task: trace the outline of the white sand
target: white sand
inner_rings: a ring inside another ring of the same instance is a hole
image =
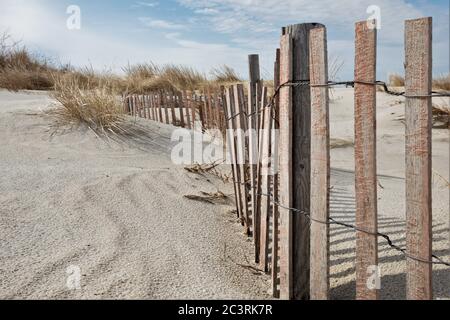
[[[173,165],[170,159],[170,139],[171,127],[139,120],[140,139],[125,138],[123,142],[107,142],[98,138],[89,130],[78,129],[52,136],[51,119],[39,114],[39,109],[47,106],[50,101],[45,94],[16,94],[0,91],[0,176],[0,298],[24,298],[29,299],[64,298],[185,299],[234,299],[269,298],[269,277],[257,275],[237,265],[252,262],[252,246],[245,236],[234,215],[228,212],[233,207],[207,204],[183,199],[183,195],[220,191],[232,193],[232,187],[212,177],[208,180],[187,172],[181,167]],[[66,286],[66,270],[71,265],[80,266],[82,273],[81,290],[69,291]]]
[[[402,122],[396,120],[404,117],[404,98],[395,97],[382,93],[377,93],[377,161],[380,185],[378,191],[379,226],[381,232],[386,233],[400,246],[405,246],[405,165],[405,127]],[[449,217],[449,190],[441,176],[449,180],[449,156],[450,146],[449,131],[445,129],[433,129],[433,169],[435,173],[433,181],[433,253],[450,262]],[[338,299],[355,299],[355,276],[354,263],[355,233],[340,227],[333,227],[331,233],[332,237],[331,250],[331,277],[332,297]],[[355,223],[354,184],[354,151],[352,147],[331,150],[332,180],[332,216],[344,222]],[[405,299],[406,272],[405,256],[388,248],[384,239],[379,239],[380,264],[382,276],[381,285],[381,299]],[[354,118],[353,89],[340,88],[333,91],[330,109],[331,134],[332,138],[354,141]],[[436,266],[433,270],[433,282],[435,298],[450,298],[450,267]],[[435,99],[433,103],[449,103],[449,99]]]
[[[172,127],[140,119],[134,128],[140,138],[123,137],[121,141],[107,141],[98,138],[89,130],[78,128],[52,136],[51,118],[42,115],[39,110],[51,102],[45,93],[10,93],[0,90],[0,133],[2,141],[0,148],[0,298],[126,298],[166,299],[175,298],[269,298],[270,277],[255,274],[237,265],[252,262],[252,242],[245,237],[234,215],[229,212],[231,205],[211,205],[184,199],[182,195],[221,191],[231,195],[233,188],[213,177],[190,174],[170,161],[170,136]],[[378,159],[380,178],[379,199],[380,228],[404,247],[404,125],[394,119],[404,115],[402,100],[379,93],[378,122]],[[354,232],[338,227],[332,227],[331,277],[332,297],[336,299],[354,299]],[[332,216],[346,222],[354,223],[354,200],[353,147],[332,150]],[[380,239],[380,256],[382,272],[382,298],[400,299],[405,297],[405,257],[391,250]],[[449,262],[449,191],[437,176],[433,188],[434,252]],[[331,109],[332,137],[353,141],[353,89],[335,89]],[[449,177],[449,136],[447,130],[433,130],[433,168],[442,176]],[[450,269],[442,267],[434,267],[435,296],[441,298],[450,298]],[[82,271],[81,290],[71,291],[66,288],[66,267],[77,265]]]

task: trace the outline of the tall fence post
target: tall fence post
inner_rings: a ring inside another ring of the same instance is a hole
[[[264,196],[261,197],[260,216],[260,262],[262,269],[266,272],[268,272],[269,229],[269,220],[270,216],[269,213],[271,201],[270,191],[271,176],[270,172],[271,162],[270,151],[271,153],[271,127],[272,123],[271,112],[272,112],[271,108],[265,107],[267,102],[264,101],[261,105],[262,110],[261,114],[262,130],[262,140],[260,154],[260,160],[261,170],[259,176],[261,179],[261,191]],[[267,97],[267,87],[263,87],[262,97]]]
[[[274,130],[272,134],[272,160],[274,165],[272,166],[273,172],[273,200],[278,203],[279,201],[279,160],[278,158],[279,154],[278,150],[279,150],[278,130],[280,129],[279,122],[279,108],[280,96],[276,95],[274,103],[275,103],[272,114],[273,120],[273,125]],[[278,252],[279,242],[279,209],[278,205],[272,204],[272,262],[271,268],[272,282],[272,293],[275,298],[279,298],[278,285],[278,268],[279,264],[278,262],[279,256]],[[274,87],[276,91],[280,84],[280,49],[276,49],[276,59],[274,65]]]
[[[233,180],[235,192],[236,205],[237,209],[237,217],[240,218],[242,213],[241,189],[240,178],[240,172],[238,164],[237,155],[236,136],[236,132],[234,122],[234,91],[232,87],[225,90],[225,97],[224,101],[225,107],[225,115],[227,119],[227,134],[226,132],[228,146],[227,150],[230,150],[232,172],[233,174]]]
[[[310,163],[311,141],[311,105],[310,96],[311,94],[309,86],[297,86],[293,88],[292,103],[292,134],[294,140],[290,152],[292,152],[292,183],[293,199],[292,203],[293,207],[300,211],[293,214],[293,298],[299,300],[305,300],[310,298],[310,220],[304,215],[299,212],[310,213],[310,171],[311,167]],[[293,79],[298,81],[305,80],[309,80],[310,75],[309,60],[309,34],[310,30],[324,26],[317,23],[294,24],[285,28],[284,27],[283,32],[291,35],[293,42]]]
[[[234,111],[236,115],[235,124],[236,122],[237,146],[237,153],[238,165],[240,169],[240,178],[242,202],[242,215],[244,227],[246,228],[246,234],[250,235],[249,214],[248,206],[249,192],[247,177],[247,167],[248,163],[247,148],[246,133],[247,127],[245,111],[245,104],[244,89],[242,84],[233,85],[234,89],[234,97],[235,101],[234,106]]]
[[[328,222],[329,217],[330,197],[330,154],[329,113],[329,104],[328,87],[323,85],[328,83],[328,66],[327,43],[327,36],[325,28],[318,28],[310,31],[310,71],[311,93],[311,210],[311,216],[313,220]],[[329,296],[329,263],[330,257],[329,246],[329,225],[313,221],[311,225],[311,260],[310,264],[311,276],[311,299],[316,300],[327,300]]]
[[[258,93],[260,82],[260,76],[259,55],[249,55],[249,80],[250,78],[248,98],[249,99],[248,108],[248,114],[250,115],[248,119],[249,137],[249,155],[250,169],[251,199],[252,223],[252,228],[255,251],[255,262],[259,264],[259,241],[260,237],[259,226],[259,218],[256,206],[257,202],[256,189],[256,177],[258,153],[258,142],[257,131],[256,129],[258,124],[257,120],[258,110]]]
[[[432,169],[431,164],[431,139],[432,117],[431,89],[432,73],[432,18],[419,19],[406,21],[405,28],[406,69],[405,86],[407,99],[405,116],[406,120],[406,216],[407,226],[406,239],[408,255],[431,262],[432,242],[432,214],[431,201],[432,197],[431,186]],[[432,264],[407,258],[407,298],[415,300],[432,299]]]
[[[376,88],[374,84],[376,80],[376,54],[377,30],[369,26],[370,22],[365,21],[356,23],[355,64],[355,179],[356,203],[356,227],[366,232],[356,231],[356,298],[360,300],[373,300],[378,299],[378,288],[369,286],[369,277],[378,276],[378,254],[377,199],[376,134]]]
[[[293,246],[292,239],[292,227],[293,213],[285,207],[292,207],[293,202],[292,191],[292,134],[293,130],[292,125],[292,87],[286,86],[281,88],[279,92],[280,100],[280,111],[279,120],[283,125],[280,126],[280,144],[279,148],[280,168],[279,180],[280,178],[279,198],[284,207],[280,207],[280,250],[279,254],[280,282],[280,298],[286,300],[293,298],[292,263],[292,250]],[[286,34],[281,37],[280,49],[280,82],[283,84],[293,80],[293,46],[290,34]]]

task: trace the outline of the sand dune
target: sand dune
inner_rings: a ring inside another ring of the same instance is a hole
[[[0,90],[0,175],[0,298],[77,299],[122,298],[166,299],[189,298],[262,299],[269,298],[270,281],[268,276],[255,273],[237,264],[251,264],[253,251],[251,241],[245,237],[231,210],[233,204],[215,205],[185,199],[183,195],[221,191],[232,196],[233,186],[211,176],[201,176],[186,172],[182,166],[175,166],[170,159],[172,127],[144,120],[129,119],[129,127],[135,134],[110,140],[99,138],[88,129],[77,128],[55,131],[51,117],[41,113],[51,102],[46,93],[10,93]],[[404,246],[404,127],[400,120],[404,105],[383,94],[379,94],[379,205],[381,231],[390,234],[397,243]],[[335,89],[331,106],[332,138],[347,142],[332,151],[332,216],[346,222],[354,223],[353,126],[352,89]],[[331,231],[331,285],[333,299],[354,299],[354,232],[334,226]],[[405,297],[405,258],[391,250],[380,239],[380,256],[382,272],[382,298],[400,299]],[[434,202],[434,252],[448,261],[450,257],[448,234],[449,209],[448,189],[437,176],[433,184]],[[433,160],[435,171],[448,178],[448,130],[434,130]],[[450,298],[450,272],[448,268],[434,267],[435,297]],[[66,269],[71,266],[79,266],[82,273],[81,290],[68,290]]]
[[[170,127],[140,120],[135,126],[131,118],[129,125],[140,130],[141,136],[121,141],[110,141],[98,138],[89,130],[80,128],[54,134],[51,118],[40,114],[39,109],[45,107],[50,101],[45,94],[15,94],[0,92],[0,133],[2,140],[0,155],[1,170],[0,195],[0,298],[79,298],[170,299],[216,298],[232,299],[269,298],[267,278],[242,268],[236,263],[245,264],[252,260],[252,249],[234,215],[228,212],[234,207],[227,205],[212,205],[183,199],[183,195],[218,191],[232,193],[232,188],[211,176],[207,180],[186,172],[183,167],[174,166],[170,159]],[[66,286],[66,270],[71,265],[80,266],[82,274],[81,290],[70,291]]]

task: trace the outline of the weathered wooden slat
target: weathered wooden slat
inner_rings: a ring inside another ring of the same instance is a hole
[[[242,84],[233,85],[235,102],[234,107],[234,111],[236,115],[235,123],[237,138],[237,156],[240,173],[241,194],[242,200],[242,213],[243,223],[247,234],[250,234],[250,224],[248,203],[249,195],[249,185],[247,181],[248,173],[247,175],[248,157],[246,142],[246,127],[247,123],[246,120],[244,96],[244,88]]]
[[[235,131],[236,131],[235,123],[233,119],[234,113],[234,105],[235,101],[234,96],[234,92],[233,88],[227,88],[225,92],[226,102],[226,110],[227,124],[227,148],[229,153],[231,157],[231,164],[233,175],[233,179],[235,191],[236,198],[237,215],[239,219],[241,216],[243,203],[242,205],[240,177],[240,172],[238,163],[237,158],[237,151]]]
[[[191,115],[191,123],[192,123],[191,127],[194,131],[196,128],[196,97],[193,92],[189,91],[188,92],[188,96],[190,101]]]
[[[311,123],[311,113],[310,88],[307,86],[298,86],[293,88],[292,127],[293,130],[292,159],[293,164],[292,169],[293,207],[303,212],[310,213],[310,172],[311,168],[310,163]],[[310,299],[310,221],[305,215],[298,213],[293,214],[293,299],[303,300]],[[309,64],[309,33],[311,29],[324,27],[323,25],[315,23],[300,24],[292,25],[285,28],[284,33],[291,34],[293,41],[293,78],[296,80],[308,80],[310,75]]]
[[[432,103],[430,97],[409,97],[406,101],[406,215],[407,228],[406,233],[406,243],[407,253],[411,256],[431,262],[432,246],[432,209],[431,205],[432,197],[431,185],[432,173],[431,142],[432,114]],[[407,96],[429,96],[431,91],[432,71],[432,18],[419,19],[406,21],[405,37],[406,61],[405,87]],[[432,286],[432,264],[407,259],[407,298],[415,300],[433,299]]]
[[[143,96],[144,102],[145,114],[145,118],[148,119],[150,119],[150,111],[148,101],[148,96],[146,95]]]
[[[149,99],[151,111],[151,119],[154,121],[156,121],[156,110],[154,100],[154,96],[152,92],[149,96]]]
[[[280,89],[280,111],[279,120],[283,125],[280,126],[280,144],[279,148],[280,170],[280,187],[279,191],[280,203],[286,207],[291,207],[293,203],[292,190],[292,134],[293,130],[292,125],[292,87],[287,86]],[[292,222],[293,218],[290,210],[284,208],[280,208],[280,250],[279,254],[280,278],[280,298],[285,300],[293,298],[292,263],[293,246],[292,243]],[[293,80],[293,46],[291,34],[286,34],[281,37],[280,52],[280,82],[285,83]]]
[[[279,141],[277,138],[279,127],[278,118],[279,120],[279,95],[277,95],[275,99],[275,103],[272,114],[273,118],[273,123],[272,125],[274,129],[272,141],[272,158],[273,164],[272,168],[273,172],[273,189],[272,193],[274,202],[279,203],[279,163],[278,159],[279,153]],[[274,298],[279,298],[278,283],[278,268],[279,264],[278,262],[279,256],[278,252],[279,242],[279,209],[278,205],[272,204],[272,259],[271,263],[272,291]],[[274,64],[274,89],[278,88],[280,84],[280,49],[276,49],[276,60]]]
[[[326,28],[317,28],[310,31],[310,70],[311,92],[311,215],[312,219],[321,221],[328,222],[329,216],[330,198],[329,194],[330,186],[330,160],[329,143],[330,139],[329,128],[329,104],[328,87],[316,87],[313,85],[322,85],[328,83],[328,66],[327,43]],[[310,268],[311,272],[310,287],[311,300],[327,300],[329,296],[329,249],[330,245],[329,238],[329,225],[318,223],[313,221],[311,224],[311,255]]]
[[[263,195],[261,198],[261,215],[260,229],[261,233],[260,240],[260,265],[265,272],[268,272],[269,264],[268,266],[269,232],[269,217],[270,219],[269,211],[271,203],[271,199],[270,195],[271,191],[270,185],[271,181],[271,174],[270,169],[271,161],[271,127],[272,123],[271,112],[271,108],[267,107],[263,107],[263,111],[261,112],[262,118],[262,139],[261,147],[262,145],[261,154],[261,170],[260,174],[261,180],[261,194]],[[267,87],[264,86],[262,96],[267,97]],[[265,100],[262,105],[264,106],[267,104]]]
[[[184,91],[183,92],[183,104],[185,108],[186,114],[186,122],[188,129],[192,129],[191,116],[190,118],[191,108],[190,103],[191,105],[190,98],[188,92]]]
[[[163,109],[162,102],[163,104],[162,92],[158,92],[157,97],[157,101],[159,116],[159,122],[163,123],[164,122],[163,115]]]
[[[141,95],[138,96],[139,113],[139,117],[144,118],[144,113],[143,96]]]
[[[250,184],[251,188],[250,191],[251,203],[250,207],[252,212],[252,231],[255,249],[255,262],[259,264],[260,226],[260,219],[256,208],[257,204],[257,173],[258,151],[257,122],[257,111],[258,105],[257,101],[258,95],[258,87],[260,83],[260,76],[259,55],[249,55],[249,80],[250,78],[248,97],[248,113],[250,116],[248,117],[249,139],[249,163]]]
[[[175,106],[175,102],[174,93],[170,91],[169,94],[168,98],[168,102],[170,106],[171,112],[171,124],[174,126],[176,126],[178,122],[177,120]]]
[[[183,102],[182,95],[178,93],[176,96],[176,104],[177,108],[179,111],[180,122],[180,126],[183,128],[185,128],[185,122],[184,111],[184,107]]]
[[[133,116],[134,116],[134,95],[131,95],[129,99],[130,111],[130,115]]]
[[[164,91],[162,91],[161,94],[161,99],[162,107],[164,110],[164,120],[165,124],[170,124],[169,113],[169,109],[167,97],[167,93]]]
[[[355,180],[356,202],[356,227],[371,233],[377,233],[377,186],[376,163],[376,86],[369,84],[355,83]],[[369,272],[376,272],[378,264],[378,236],[356,231],[356,297],[360,300],[371,300],[378,299],[378,290],[374,287],[368,285],[369,276],[374,276]],[[376,79],[376,50],[377,32],[376,28],[369,28],[367,21],[356,23],[355,64],[355,81],[374,83]]]

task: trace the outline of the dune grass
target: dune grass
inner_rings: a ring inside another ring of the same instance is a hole
[[[113,133],[123,131],[121,124],[123,123],[125,116],[123,106],[119,97],[117,96],[113,86],[110,82],[97,83],[95,87],[90,86],[80,80],[80,78],[73,74],[56,74],[54,77],[54,89],[50,96],[60,103],[52,111],[58,118],[60,124],[84,124],[97,133]]]
[[[434,78],[432,82],[433,91],[434,90],[439,90],[450,91],[450,74],[446,74],[448,75],[442,75]],[[389,77],[389,85],[393,87],[404,87],[405,85],[405,80],[403,76],[398,74],[391,74]]]
[[[13,40],[10,35],[6,33],[2,33],[0,36],[0,87],[13,91],[24,89],[33,90],[46,90],[51,89],[53,84],[51,74],[55,70],[46,59],[38,57],[33,55],[18,43]]]

